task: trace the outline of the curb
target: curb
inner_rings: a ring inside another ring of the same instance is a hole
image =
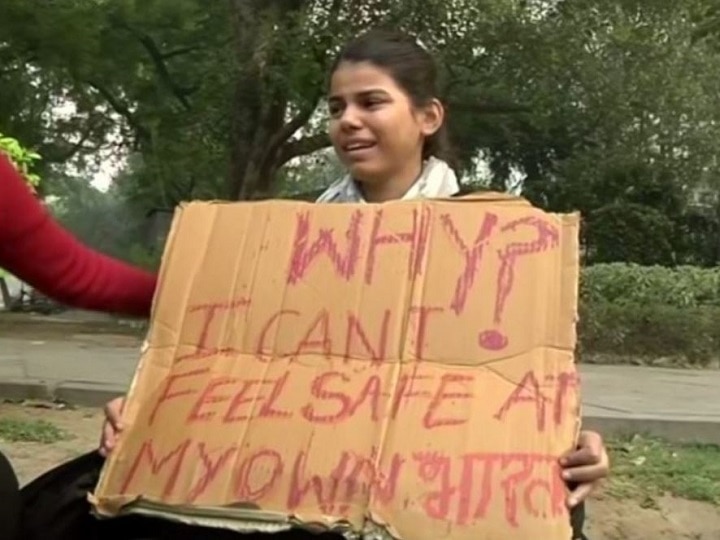
[[[583,417],[582,428],[597,431],[605,437],[612,436],[632,436],[637,434],[656,437],[675,443],[692,443],[720,445],[720,422],[689,418],[635,417],[615,417],[587,415]]]
[[[605,415],[585,415],[582,420],[582,428],[597,431],[605,437],[616,436],[631,436],[637,434],[653,436],[677,443],[686,442],[720,445],[720,422],[716,422],[693,418],[633,417],[613,417]],[[101,408],[109,401],[124,394],[126,389],[115,384],[74,381],[47,381],[39,379],[27,379],[17,380],[0,380],[0,400],[15,401],[28,400],[58,402],[81,407]]]
[[[104,406],[107,402],[124,394],[126,390],[116,385],[90,382],[64,381],[46,381],[38,379],[20,380],[5,379],[0,381],[0,399],[10,401],[22,401],[26,400],[56,402],[82,407],[99,408]]]

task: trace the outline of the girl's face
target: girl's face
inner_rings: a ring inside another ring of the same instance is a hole
[[[329,106],[330,117],[329,134],[336,152],[355,180],[362,183],[367,188],[389,183],[397,185],[398,197],[402,196],[416,180],[421,170],[423,141],[439,129],[443,119],[443,108],[437,100],[422,108],[414,107],[408,95],[387,72],[368,62],[342,62],[333,74],[330,85]]]

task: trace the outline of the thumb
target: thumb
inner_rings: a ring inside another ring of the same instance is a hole
[[[107,421],[112,427],[116,431],[121,431],[124,427],[122,420],[122,413],[124,406],[124,401],[119,403],[113,402],[105,406],[105,416]]]

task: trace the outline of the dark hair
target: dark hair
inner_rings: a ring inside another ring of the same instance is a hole
[[[436,64],[431,54],[420,45],[414,37],[401,32],[375,29],[360,35],[347,43],[337,56],[330,71],[331,76],[342,62],[368,62],[387,72],[401,89],[408,95],[414,106],[419,107],[425,106],[438,97]],[[424,141],[422,155],[423,159],[433,156],[446,161],[454,168],[455,163],[447,129],[447,122],[444,122],[438,130]]]

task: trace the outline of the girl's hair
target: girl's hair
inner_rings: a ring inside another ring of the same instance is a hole
[[[388,73],[399,87],[408,95],[415,107],[425,106],[438,97],[437,82],[437,70],[433,57],[412,37],[401,32],[382,30],[372,30],[355,38],[346,44],[334,61],[330,72],[331,76],[342,62],[368,62]],[[438,130],[424,141],[422,156],[424,160],[431,156],[444,160],[454,167],[454,159],[445,121]]]

